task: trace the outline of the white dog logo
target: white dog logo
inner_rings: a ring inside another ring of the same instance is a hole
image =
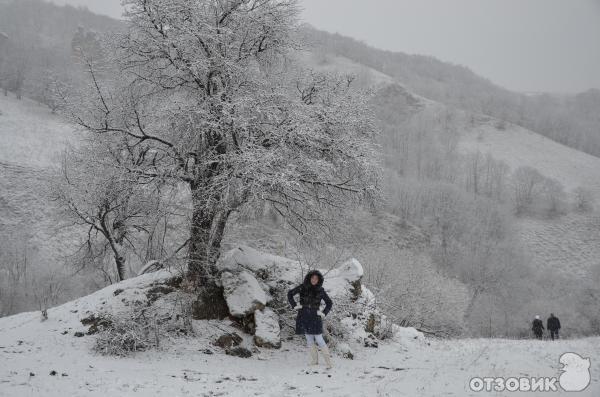
[[[590,383],[591,379],[589,370],[590,366],[590,359],[581,357],[581,356],[575,353],[563,353],[558,362],[563,365],[559,379],[559,384],[564,391],[575,392],[584,390]]]

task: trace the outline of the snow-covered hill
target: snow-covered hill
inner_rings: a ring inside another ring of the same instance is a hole
[[[75,128],[62,120],[60,116],[51,113],[48,107],[29,99],[17,100],[11,95],[7,96],[0,95],[0,139],[2,143],[0,147],[0,162],[16,164],[38,168],[42,168],[57,164],[58,157],[65,147],[65,142],[72,141],[75,136],[74,132]]]
[[[60,116],[52,114],[47,107],[29,99],[17,100],[13,97],[0,95],[0,188],[0,238],[6,242],[19,243],[26,247],[31,261],[35,263],[43,262],[45,266],[51,266],[62,256],[69,253],[64,243],[70,239],[62,232],[58,233],[56,229],[56,206],[48,194],[52,168],[58,166],[60,155],[68,142],[73,142],[77,139],[75,128],[62,120]]]
[[[502,129],[497,128],[500,121],[496,119],[488,119],[488,121],[475,124],[470,128],[466,128],[461,138],[460,145],[465,152],[479,151],[483,153],[491,153],[493,157],[506,163],[513,169],[523,166],[533,167],[540,171],[543,175],[557,180],[564,186],[566,191],[570,192],[579,187],[584,187],[593,191],[596,197],[600,199],[600,158],[588,154],[563,145],[541,135],[514,124],[506,123]]]
[[[588,154],[563,145],[534,132],[510,123],[501,123],[498,119],[485,118],[485,122],[466,127],[460,141],[460,149],[465,153],[479,151],[484,154],[490,153],[495,159],[502,160],[513,170],[523,166],[535,168],[546,177],[554,179],[562,184],[571,201],[574,189],[583,188],[591,192],[597,204],[600,200],[600,158]],[[572,211],[557,218],[548,219],[525,217],[518,219],[518,223],[521,240],[528,249],[537,268],[560,273],[570,278],[586,278],[599,262],[600,254],[600,216],[597,212],[581,214]],[[503,128],[498,128],[498,124],[503,124]]]
[[[92,352],[97,334],[88,334],[89,322],[85,327],[80,321],[101,310],[117,313],[127,308],[125,303],[157,294],[154,302],[167,312],[170,308],[168,296],[174,293],[162,290],[164,295],[152,289],[179,275],[166,270],[130,279],[50,310],[46,321],[42,321],[39,312],[25,313],[0,319],[0,350],[4,359],[0,363],[0,396],[170,396],[318,396],[477,396],[483,394],[470,391],[469,382],[472,377],[558,377],[560,373],[559,357],[566,352],[574,352],[591,359],[592,383],[580,396],[597,396],[600,391],[600,338],[558,341],[462,340],[447,341],[414,339],[411,333],[404,333],[398,338],[380,341],[378,348],[367,347],[355,349],[353,359],[343,358],[339,352],[334,355],[334,368],[310,367],[303,339],[298,337],[283,340],[281,349],[253,348],[250,336],[244,336],[242,344],[251,348],[254,354],[249,358],[239,358],[224,354],[224,349],[213,345],[214,340],[225,332],[243,332],[230,320],[192,320],[193,335],[164,338],[159,348],[141,352],[125,358],[105,356]],[[527,393],[541,396],[545,393]]]

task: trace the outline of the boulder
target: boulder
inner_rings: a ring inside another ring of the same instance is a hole
[[[341,342],[336,345],[336,350],[345,358],[352,360],[354,359],[354,354],[349,344],[342,342]]]
[[[279,320],[278,315],[269,308],[266,308],[262,310],[256,310],[254,314],[255,325],[256,327],[254,337],[254,342],[258,347],[273,348],[277,349],[281,347],[280,332]]]
[[[269,284],[279,281],[294,283],[298,281],[302,268],[298,262],[291,259],[262,252],[247,246],[240,246],[227,252],[221,256],[217,262],[217,267],[220,271],[225,272],[238,273],[242,271],[247,271],[255,275],[257,279]]]
[[[401,343],[420,342],[424,342],[425,338],[424,334],[416,329],[411,327],[401,327],[395,324],[394,323],[392,327],[393,333],[393,338],[397,341]]]
[[[240,346],[232,348],[226,350],[226,354],[229,355],[244,358],[248,358],[252,356],[252,352],[246,348]]]
[[[254,335],[255,346],[276,347],[281,346],[281,338],[288,338],[293,329],[279,329],[279,322],[293,324],[296,312],[290,309],[275,313],[268,307],[288,308],[287,293],[289,289],[301,283],[306,272],[310,270],[305,264],[291,259],[261,252],[246,246],[240,246],[227,252],[220,257],[217,266],[222,273],[221,280],[230,314],[238,319],[246,332]],[[330,270],[320,269],[326,277],[323,286],[334,302],[333,309],[327,320],[327,331],[339,343],[346,343],[350,346],[359,346],[378,347],[380,340],[391,339],[402,339],[403,343],[422,340],[422,334],[415,330],[401,329],[382,312],[373,293],[362,284],[364,270],[359,261],[353,258],[344,262],[336,268]],[[349,349],[347,357],[354,356]]]
[[[268,300],[267,295],[261,286],[253,275],[246,271],[242,271],[236,274],[226,271],[221,274],[221,282],[223,286],[225,299],[231,315],[235,317],[244,317],[264,308]]]
[[[362,266],[358,260],[352,258],[336,268],[326,273],[324,287],[331,296],[343,296],[349,292],[351,296],[352,300],[357,300],[363,294],[361,282],[364,271]]]
[[[238,333],[232,332],[234,333],[229,333],[221,335],[214,343],[214,345],[227,349],[237,346],[243,341],[242,337],[237,334]]]

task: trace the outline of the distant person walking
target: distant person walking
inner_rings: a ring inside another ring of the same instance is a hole
[[[543,331],[544,329],[542,320],[541,320],[539,315],[536,315],[534,320],[533,321],[532,326],[532,330],[536,338],[541,340],[543,335]]]
[[[560,321],[557,317],[556,318],[552,312],[547,320],[547,328],[550,332],[551,339],[553,340],[556,338],[554,337],[559,338],[559,331],[561,327]]]

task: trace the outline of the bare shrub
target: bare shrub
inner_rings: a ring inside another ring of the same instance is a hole
[[[557,181],[553,179],[545,179],[543,186],[543,196],[545,203],[546,214],[551,217],[559,216],[567,212],[566,194],[562,185]]]
[[[576,211],[583,212],[583,213],[592,212],[594,208],[594,200],[593,193],[588,189],[583,187],[579,187],[574,190],[575,201],[574,205]]]
[[[34,297],[39,309],[42,313],[43,320],[48,319],[48,309],[58,303],[63,294],[63,288],[65,281],[65,277],[57,272],[48,272],[48,273],[40,275],[33,279],[31,283],[31,287]]]
[[[104,355],[119,356],[123,357],[135,352],[145,350],[158,344],[158,338],[152,338],[150,332],[151,324],[147,322],[136,319],[122,319],[115,317],[108,317],[105,325],[100,325],[100,331],[96,339],[94,350],[99,353]]]
[[[535,202],[539,197],[541,195],[545,178],[534,168],[525,166],[519,168],[514,172],[513,176],[514,202],[516,215],[520,215],[530,210]]]

